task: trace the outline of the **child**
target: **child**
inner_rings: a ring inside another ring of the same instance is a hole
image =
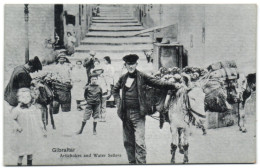
[[[100,110],[100,106],[102,99],[102,91],[101,87],[97,84],[97,80],[98,80],[97,74],[91,74],[90,77],[90,84],[86,86],[85,92],[84,95],[85,99],[87,102],[85,112],[83,118],[81,129],[77,132],[77,134],[81,134],[85,126],[87,120],[89,120],[91,116],[91,113],[94,119],[93,124],[93,135],[95,135],[97,134],[96,129],[97,124],[97,120],[99,117]]]
[[[106,103],[107,99],[110,95],[111,93],[111,89],[110,85],[107,81],[103,74],[104,70],[102,69],[94,69],[93,72],[94,73],[98,74],[98,85],[101,87],[102,91],[102,99],[101,103],[100,118],[100,122],[106,122],[105,117],[106,119]]]
[[[37,151],[37,147],[40,147],[39,142],[41,142],[41,138],[46,135],[42,121],[41,115],[41,111],[40,110],[35,107],[37,106],[32,105],[32,100],[31,93],[30,89],[26,88],[21,88],[20,90],[19,88],[17,95],[19,104],[12,110],[12,117],[14,125],[14,130],[16,134],[17,145],[16,150],[17,148],[18,160],[17,165],[20,166],[22,165],[23,156],[27,154],[27,165],[30,166],[32,165],[33,153]]]
[[[76,66],[73,68],[72,73],[72,80],[73,84],[72,93],[72,98],[75,102],[76,101],[77,106],[77,110],[79,111],[83,110],[80,106],[81,103],[84,102],[85,102],[83,94],[84,94],[84,87],[88,80],[87,81],[87,76],[85,72],[85,70],[82,65],[82,61],[78,60],[77,62],[76,60]]]

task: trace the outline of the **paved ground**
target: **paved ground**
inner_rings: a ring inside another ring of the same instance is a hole
[[[48,137],[41,140],[43,144],[37,154],[35,154],[33,162],[39,165],[47,165],[80,164],[127,164],[127,158],[122,139],[122,124],[120,120],[117,116],[115,108],[107,108],[107,123],[99,122],[97,128],[98,133],[95,137],[92,133],[92,119],[88,122],[82,135],[75,135],[75,133],[79,128],[81,123],[81,119],[83,112],[75,111],[75,106],[73,103],[73,111],[66,113],[60,113],[54,116],[57,129],[53,130],[49,124],[48,129]],[[238,131],[238,127],[234,126],[208,130],[208,135],[203,136],[200,129],[192,128],[193,132],[190,138],[190,150],[189,154],[190,158],[190,163],[217,163],[228,162],[232,163],[237,162],[255,162],[255,143],[256,139],[255,132],[255,116],[253,110],[252,103],[249,103],[251,107],[247,107],[248,114],[247,119],[248,132],[244,134]],[[158,122],[147,115],[146,126],[147,163],[150,164],[163,163],[167,164],[170,160],[170,149],[171,137],[168,124],[165,124],[163,129],[160,130],[158,126]],[[17,159],[15,156],[12,145],[15,137],[11,132],[10,121],[8,118],[9,115],[6,111],[5,115],[4,144],[4,163],[10,165],[15,165]],[[72,153],[67,153],[81,155],[81,157],[67,157],[61,158],[60,155],[67,152],[52,152],[53,148],[73,148],[76,150]],[[177,163],[182,163],[182,155],[177,153]],[[95,157],[94,154],[99,154],[106,155],[103,157]],[[87,156],[91,153],[91,157],[84,157],[84,153]],[[113,155],[118,157],[109,157],[108,154]]]
[[[38,152],[34,157],[34,164],[42,165],[82,164],[128,164],[126,153],[123,146],[122,129],[122,124],[116,113],[116,108],[107,108],[107,123],[98,123],[97,129],[98,133],[96,136],[92,135],[92,119],[87,123],[83,134],[77,137],[75,133],[80,127],[83,113],[76,110],[74,100],[73,102],[72,111],[67,113],[61,112],[54,116],[57,129],[53,130],[48,124],[48,137],[38,142],[43,142]],[[248,131],[245,135],[238,131],[238,127],[234,126],[208,130],[208,134],[205,136],[202,135],[201,130],[193,128],[193,133],[190,138],[190,163],[217,163],[228,162],[232,163],[237,162],[254,162],[256,150],[255,146],[256,136],[255,125],[256,121],[255,114],[255,96],[253,100],[249,101],[246,108],[247,114],[247,123]],[[160,130],[158,121],[148,116],[146,123],[147,164],[165,163],[169,163],[171,157],[170,152],[171,135],[170,134],[169,125],[165,124],[164,128]],[[13,150],[14,136],[11,132],[11,124],[9,119],[10,113],[6,109],[7,107],[5,103],[4,124],[4,163],[8,165],[15,165],[17,159]],[[61,158],[60,155],[65,153],[52,152],[53,148],[75,148],[75,152],[70,154],[77,154],[83,156],[81,157],[67,157]],[[121,73],[121,68],[122,61],[118,61],[114,60],[112,63],[116,70],[116,79]],[[148,72],[149,67],[143,59],[140,64],[140,69]],[[183,156],[177,153],[177,163],[181,163]],[[5,85],[8,81],[11,74],[6,72]],[[104,157],[95,158],[94,153],[106,155]],[[117,157],[108,157],[108,154],[117,155]],[[83,157],[85,155],[91,154],[91,157]]]

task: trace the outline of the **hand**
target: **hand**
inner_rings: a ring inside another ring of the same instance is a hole
[[[121,99],[116,99],[118,100],[115,100],[116,104],[117,109],[120,105]]]

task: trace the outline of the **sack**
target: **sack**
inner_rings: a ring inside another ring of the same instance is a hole
[[[72,89],[72,85],[69,83],[64,83],[56,82],[52,82],[52,83],[54,90],[58,90],[69,91]]]
[[[217,80],[212,80],[212,79],[208,81],[207,82],[202,88],[205,94],[211,93],[212,91],[218,89],[218,88],[222,88],[222,84],[221,81]]]
[[[229,80],[238,79],[238,73],[236,68],[221,68],[223,69],[216,70],[210,73],[210,78],[212,79],[217,78],[221,78]]]
[[[161,90],[163,89],[159,90],[161,89],[151,88],[147,87],[145,90],[146,98],[146,102],[150,109],[149,111],[148,109],[148,115],[152,115],[156,112],[159,111],[157,112],[162,112],[163,110],[164,104],[167,94],[168,91],[166,90]]]
[[[214,63],[210,65],[209,65],[207,69],[210,71],[214,71],[225,68],[237,68],[235,61],[223,61],[225,62],[220,62]]]
[[[207,67],[208,71],[213,71],[218,70],[222,68],[222,66],[221,62],[219,62],[209,65],[208,69]]]
[[[225,91],[222,87],[222,85],[220,81],[215,80],[211,80],[207,82],[208,83],[204,85],[203,90],[205,94],[205,109],[208,110],[212,112],[226,112],[228,109],[228,105],[226,99],[227,101],[227,95]]]
[[[201,88],[197,87],[194,88],[193,88],[188,92],[188,96],[190,108],[195,112],[191,112],[194,117],[197,118],[197,115],[199,119],[201,117],[203,118],[207,117],[206,116],[204,104],[205,98],[205,94]],[[198,114],[195,114],[196,113]]]
[[[63,83],[53,82],[52,85],[53,83],[54,92],[54,96],[57,101],[62,104],[70,103],[71,101],[71,91],[72,85],[67,83]]]
[[[46,105],[50,104],[50,102],[52,102],[54,95],[53,97],[53,93],[51,89],[45,84],[43,86],[39,87],[39,89],[40,93],[38,98],[37,101],[39,104]]]
[[[222,63],[222,67],[225,68],[237,68],[237,66],[235,62],[236,61],[223,61],[225,62],[220,62]]]
[[[222,88],[220,88],[215,90],[210,93],[206,94],[205,99],[205,105],[206,109],[212,112],[226,112],[228,109],[227,104],[227,100],[226,102],[227,97],[226,94]]]

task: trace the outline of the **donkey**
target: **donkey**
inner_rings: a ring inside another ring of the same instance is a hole
[[[197,101],[196,107],[201,107],[194,110],[195,109],[191,109],[189,94],[188,95],[189,89],[185,86],[181,88],[176,92],[173,92],[173,94],[170,99],[169,110],[169,119],[171,135],[172,135],[171,152],[172,157],[171,158],[171,163],[175,163],[175,155],[178,144],[179,152],[182,154],[184,154],[183,163],[189,163],[188,154],[189,143],[190,129],[190,124],[195,120],[199,124],[201,124],[200,117],[205,118],[204,103],[205,94],[204,94],[202,89],[198,87],[196,89],[202,98],[201,101]]]
[[[245,108],[246,102],[250,97],[253,91],[254,92],[256,89],[256,73],[251,73],[253,74],[250,74],[246,77],[245,77],[242,75],[240,75],[240,77],[238,81],[238,85],[237,89],[238,95],[239,95],[237,99],[238,109],[238,123],[239,129],[242,133],[246,133],[247,131],[246,127],[245,126],[246,119],[245,112]]]
[[[43,79],[37,79],[39,78],[35,79],[34,79],[31,84],[31,90],[33,91],[34,99],[35,97],[35,102],[39,109],[41,110],[42,114],[42,119],[44,126],[45,130],[48,123],[48,105],[52,102],[53,98],[53,92],[50,88],[48,81],[44,81]],[[51,122],[53,129],[56,129],[54,122],[53,114],[50,109],[49,111],[50,113]]]

